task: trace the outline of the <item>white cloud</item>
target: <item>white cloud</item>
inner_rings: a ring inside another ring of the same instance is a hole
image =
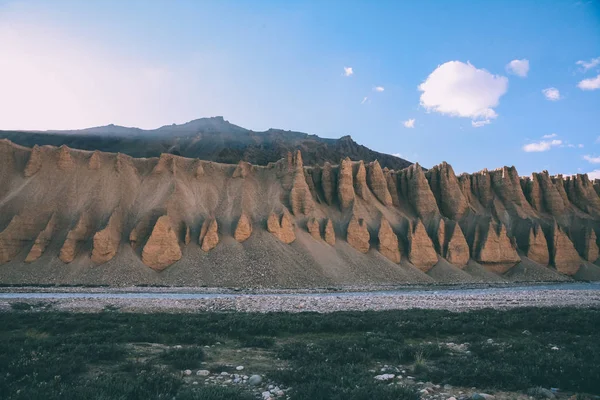
[[[383,92],[385,90],[384,87],[380,86],[377,86],[373,88],[374,91],[379,92]]]
[[[582,144],[578,144],[578,148],[584,148],[584,145]]]
[[[584,155],[583,158],[585,160],[589,162],[589,163],[596,164],[600,164],[600,157],[594,157],[590,155]]]
[[[354,72],[352,67],[344,67],[344,76],[348,77],[352,76]]]
[[[543,90],[542,91],[547,100],[553,101],[557,101],[561,99],[560,93],[558,89],[551,87],[552,88],[547,88]]]
[[[414,128],[415,124],[415,119],[409,119],[405,121],[403,121],[404,128]]]
[[[368,97],[366,95],[361,102],[361,104],[363,104],[367,102],[368,101]]]
[[[471,121],[472,127],[477,128],[482,127],[486,125],[491,123],[491,122],[488,118],[487,120]]]
[[[596,179],[600,179],[600,170],[595,170],[587,173],[589,179],[592,180]]]
[[[449,61],[437,67],[418,88],[422,92],[419,103],[428,110],[451,116],[470,118],[475,122],[487,121],[496,118],[497,114],[493,108],[499,104],[499,98],[507,92],[508,79],[502,76],[494,75],[483,69],[478,69],[471,64],[458,61]]]
[[[594,78],[585,79],[579,82],[577,86],[582,90],[593,90],[600,89],[600,74]]]
[[[550,141],[543,141],[531,143],[523,146],[523,151],[528,152],[544,152],[549,150],[553,147],[554,147],[562,145],[562,140],[554,140]]]
[[[521,60],[515,59],[506,65],[506,69],[509,73],[522,77],[526,77],[528,73],[529,69],[529,62],[526,58]]]
[[[544,135],[541,137],[544,139],[548,139],[553,138],[559,136],[555,133],[550,134]]]
[[[584,72],[599,65],[600,65],[600,57],[596,57],[598,58],[594,58],[589,61],[585,61],[581,60],[576,62],[577,65],[581,65],[581,70]]]

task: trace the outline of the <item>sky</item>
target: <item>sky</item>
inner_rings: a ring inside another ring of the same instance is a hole
[[[600,0],[540,1],[519,0],[457,1],[273,1],[269,0],[171,1],[74,1],[0,0],[0,129],[74,129],[111,124],[149,129],[204,117],[220,116],[237,125],[258,131],[275,128],[305,132],[334,139],[349,134],[357,142],[375,150],[396,155],[428,167],[447,161],[457,174],[514,165],[522,176],[546,169],[552,174],[589,173],[591,178],[600,178]]]

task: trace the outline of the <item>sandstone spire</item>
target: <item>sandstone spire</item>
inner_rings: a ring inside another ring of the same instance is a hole
[[[30,157],[26,165],[24,172],[25,177],[30,177],[39,171],[42,165],[42,159],[41,148],[35,144],[30,154]]]
[[[369,200],[369,190],[367,185],[366,176],[366,171],[364,163],[361,159],[358,164],[358,168],[355,181],[354,182],[355,189],[355,193],[365,200]]]
[[[565,233],[558,225],[555,219],[552,229],[552,243],[551,260],[557,271],[567,275],[574,275],[579,269],[581,262],[580,257],[573,244]]]
[[[479,263],[487,265],[496,272],[503,273],[515,265],[520,262],[520,258],[510,239],[508,238],[505,226],[500,223],[498,228],[495,224],[488,220],[487,226],[480,231],[479,242],[475,244],[477,249],[475,259]]]
[[[324,237],[326,242],[327,243],[332,246],[334,246],[336,241],[334,228],[331,219],[327,219],[327,222],[325,226],[325,233]]]
[[[296,238],[294,229],[294,225],[288,213],[284,212],[280,221],[278,216],[274,213],[271,213],[268,219],[267,224],[267,230],[284,243],[289,244],[293,242]]]
[[[370,238],[370,235],[366,224],[363,219],[357,219],[355,215],[353,215],[347,228],[347,242],[354,248],[359,251],[363,253],[368,253],[370,246],[369,242]]]
[[[186,225],[185,229],[184,244],[187,245],[191,242],[191,231],[190,226]]]
[[[66,145],[62,145],[59,149],[59,156],[57,164],[59,169],[64,170],[70,170],[74,165],[70,152],[70,150]]]
[[[340,204],[342,210],[349,208],[353,203],[355,194],[354,193],[353,180],[352,167],[352,163],[348,157],[340,162],[338,181],[338,196]]]
[[[101,164],[100,156],[99,151],[94,151],[90,157],[88,163],[88,168],[91,170],[96,170],[100,168]]]
[[[163,215],[156,221],[151,234],[142,252],[142,261],[151,268],[159,271],[163,270],[180,259],[182,255],[181,249],[179,246],[177,235],[172,226],[169,215]]]
[[[526,252],[526,256],[530,259],[540,264],[545,265],[549,265],[549,251],[547,242],[543,232],[539,224],[535,224],[535,226],[531,227],[528,238],[528,244]]]
[[[300,151],[297,151],[294,161],[294,173],[292,188],[290,194],[290,206],[294,215],[307,214],[313,210],[314,204],[311,193],[305,178],[304,170]]]
[[[234,238],[239,242],[243,242],[248,239],[251,235],[252,231],[252,225],[248,216],[244,213],[242,213],[238,221],[234,235]]]
[[[105,228],[95,234],[93,238],[92,261],[98,264],[104,263],[112,259],[117,253],[120,244],[122,225],[122,212],[118,207],[111,215]]]
[[[400,263],[400,259],[401,257],[399,247],[398,238],[391,227],[389,223],[386,219],[382,218],[381,222],[378,236],[379,240],[379,249],[380,253],[390,260],[395,263]]]
[[[432,242],[428,235],[424,226],[421,220],[417,220],[417,222],[410,225],[414,225],[409,231],[409,259],[411,263],[424,272],[429,271],[438,261],[438,259]]]
[[[218,230],[218,224],[215,218],[207,218],[203,223],[201,229],[200,238],[201,242],[201,247],[203,251],[207,252],[216,247],[219,241]]]
[[[387,186],[388,190],[391,196],[393,206],[399,206],[400,202],[398,194],[398,190],[396,182],[397,182],[397,177],[395,171],[391,171],[386,168],[383,170],[386,181]]]
[[[313,216],[307,223],[307,228],[312,237],[316,240],[321,240],[321,236],[320,229],[319,221],[315,218]]]
[[[422,218],[429,218],[439,213],[435,198],[431,190],[428,182],[422,169],[418,163],[417,163],[399,172],[399,181],[401,190],[404,196],[414,208],[418,215]]]
[[[335,174],[330,163],[325,161],[322,171],[321,178],[321,183],[324,196],[325,200],[328,205],[333,205],[334,201],[335,193],[336,189],[335,184]]]
[[[387,206],[392,206],[393,204],[392,197],[388,189],[388,185],[382,169],[378,161],[376,160],[369,164],[367,179],[368,184],[374,194],[379,200],[383,204]]]
[[[69,263],[73,261],[77,253],[79,243],[87,239],[89,236],[91,229],[91,223],[89,215],[84,211],[80,216],[77,223],[74,228],[69,231],[66,239],[60,251],[59,258],[65,263]]]
[[[32,247],[25,260],[25,262],[29,263],[35,261],[41,256],[52,239],[56,226],[56,215],[53,213],[46,226],[39,234],[36,238],[34,243]]]
[[[243,178],[247,177],[250,173],[252,166],[247,162],[243,161],[239,161],[233,173],[232,178]]]
[[[34,239],[41,229],[40,223],[40,219],[30,215],[14,215],[7,227],[0,233],[0,264],[10,261],[19,254],[19,253],[28,242]]]
[[[430,186],[440,210],[446,217],[457,220],[461,218],[466,212],[468,208],[467,200],[463,194],[458,180],[451,166],[445,162],[441,164],[437,165],[432,168],[425,174],[429,182]]]
[[[444,253],[443,255],[450,263],[460,267],[466,266],[469,260],[469,247],[461,229],[459,223],[454,223],[454,227],[452,233],[448,242],[444,247]]]

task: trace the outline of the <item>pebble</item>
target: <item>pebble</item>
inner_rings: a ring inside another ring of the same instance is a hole
[[[396,376],[393,374],[380,374],[382,375],[377,375],[373,378],[377,380],[384,381],[389,380],[394,378]]]
[[[249,377],[248,382],[249,384],[254,386],[259,385],[262,381],[262,377],[259,375],[253,375]]]
[[[265,391],[264,393],[263,391],[261,395],[263,400],[267,400],[271,398],[271,393],[269,391]]]
[[[189,376],[192,374],[192,371],[188,369],[187,369],[183,371],[184,375]]]
[[[241,371],[244,370],[244,366],[237,366],[236,369],[237,371]]]
[[[229,376],[229,373],[224,371],[219,375],[225,376]]]
[[[196,375],[201,376],[206,376],[210,375],[210,371],[206,370],[198,370],[196,373]]]

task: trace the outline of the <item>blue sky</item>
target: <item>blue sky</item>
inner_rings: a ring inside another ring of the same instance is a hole
[[[566,174],[589,172],[600,178],[600,1],[554,1],[257,1],[0,1],[0,129],[67,129],[112,124],[150,128],[220,114],[233,123],[256,131],[275,127],[334,137],[350,134],[356,141],[378,151],[395,154],[428,167],[447,160],[458,173],[515,165],[522,176],[541,170]]]

